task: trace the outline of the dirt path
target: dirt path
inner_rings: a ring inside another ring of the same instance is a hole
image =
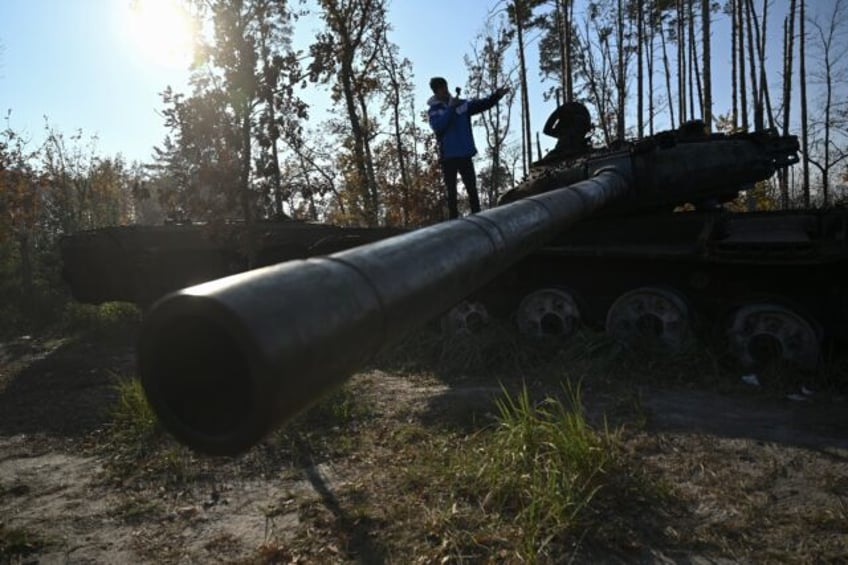
[[[21,340],[0,347],[0,563],[127,563],[314,562],[346,562],[352,559],[322,526],[330,515],[362,535],[356,542],[373,561],[410,562],[412,557],[378,548],[382,518],[369,515],[367,531],[361,529],[364,519],[337,498],[336,493],[379,488],[381,470],[392,458],[377,441],[370,452],[350,451],[339,457],[292,465],[257,463],[258,458],[174,467],[182,473],[212,473],[177,490],[138,480],[121,481],[108,471],[109,455],[95,448],[110,418],[104,408],[116,400],[115,382],[133,373],[132,349],[121,339],[80,342],[57,340]],[[797,402],[756,394],[721,395],[698,390],[674,391],[645,388],[638,395],[646,426],[628,435],[627,446],[682,499],[684,521],[666,524],[664,536],[701,540],[700,546],[688,549],[645,546],[634,549],[643,562],[684,562],[782,561],[789,557],[848,561],[848,406],[844,401],[819,397]],[[414,422],[425,425],[482,416],[500,389],[491,383],[447,384],[431,377],[405,377],[374,371],[355,378],[374,408],[374,435],[380,438]],[[316,549],[305,558],[293,550],[280,550],[297,534],[300,547],[313,536]]]

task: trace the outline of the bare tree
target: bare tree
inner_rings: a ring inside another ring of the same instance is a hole
[[[507,11],[510,21],[514,27],[519,63],[519,85],[521,97],[522,135],[522,144],[524,148],[523,171],[525,175],[529,169],[529,165],[532,160],[532,135],[529,96],[528,89],[525,30],[532,26],[533,9],[540,4],[542,0],[512,0],[508,6]]]
[[[784,22],[783,76],[783,118],[782,131],[783,135],[788,135],[790,118],[792,86],[794,43],[795,22],[796,0],[790,0],[790,8],[789,13]],[[789,207],[789,182],[788,169],[781,169],[779,179],[780,185],[781,205],[784,209]]]
[[[409,225],[410,196],[413,182],[408,161],[415,150],[408,146],[407,139],[416,139],[413,131],[414,124],[410,118],[414,117],[414,112],[409,116],[405,116],[405,109],[414,104],[412,94],[413,88],[411,80],[412,66],[408,59],[400,59],[397,46],[386,43],[380,44],[377,62],[382,70],[385,95],[383,107],[390,114],[392,143],[400,179],[402,209],[400,215],[404,226]]]
[[[752,0],[744,0],[744,27],[747,38],[748,56],[748,66],[751,84],[751,95],[754,105],[754,130],[758,131],[763,129],[763,109],[759,92],[757,65],[757,60],[755,56],[755,45],[753,29],[753,7]]]
[[[809,208],[810,204],[809,146],[808,108],[807,91],[806,57],[805,8],[806,0],[800,0],[799,15],[799,71],[801,126],[801,150],[803,159],[802,166],[802,187],[804,206]]]
[[[726,8],[729,12],[731,19],[731,73],[732,119],[733,131],[739,127],[739,92],[737,76],[738,76],[736,51],[737,53],[737,33],[735,0],[730,0]]]
[[[489,159],[489,165],[481,174],[481,184],[486,204],[490,207],[495,205],[500,194],[509,187],[509,175],[505,170],[503,152],[510,129],[512,103],[516,94],[511,90],[492,110],[479,114],[476,122],[482,126],[485,132],[486,154]],[[510,46],[509,31],[501,22],[497,25],[490,25],[478,39],[477,44],[473,46],[472,56],[465,59],[470,71],[469,81],[472,92],[479,97],[492,92],[501,85],[511,82],[505,63],[508,50]]]
[[[769,128],[775,128],[775,121],[771,101],[765,62],[768,14],[769,0],[763,0],[763,4],[762,21],[758,19],[753,3],[751,5],[760,71],[759,78],[760,109],[765,111],[765,116],[768,120]],[[760,29],[762,26],[762,34]]]
[[[644,135],[644,66],[643,62],[644,56],[645,33],[644,24],[644,0],[636,0],[636,12],[637,22],[636,26],[637,64],[637,138],[641,139]]]
[[[655,52],[654,0],[648,0],[648,21],[646,22],[647,42],[647,50],[645,63],[647,74],[648,135],[654,135],[654,90]]]
[[[737,67],[738,76],[737,83],[739,90],[739,106],[741,113],[741,127],[745,132],[749,129],[747,96],[745,70],[745,31],[744,7],[746,0],[734,0],[735,10],[734,23],[733,27],[735,32],[738,62]]]
[[[687,91],[686,51],[685,0],[676,0],[676,18],[675,22],[676,26],[677,64],[678,106],[678,111],[681,123],[685,122],[688,118],[686,101]]]
[[[615,117],[615,106],[613,101],[616,85],[614,75],[610,67],[609,46],[609,37],[611,30],[599,22],[597,13],[584,14],[583,31],[577,35],[580,47],[575,57],[575,64],[583,80],[589,102],[595,107],[597,120],[601,130],[602,142],[607,145],[611,144],[614,138],[613,121]]]
[[[832,169],[848,157],[848,152],[834,144],[834,91],[838,85],[848,83],[848,67],[845,62],[848,55],[848,25],[846,21],[848,9],[844,0],[834,0],[831,11],[824,18],[824,24],[818,16],[810,21],[815,30],[818,41],[817,50],[823,63],[813,76],[814,80],[824,88],[822,114],[817,124],[818,135],[814,144],[818,149],[814,159],[812,154],[808,160],[820,171],[823,205],[828,206],[830,197],[830,177]]]
[[[711,39],[711,17],[710,0],[701,0],[702,16],[703,72],[703,118],[708,131],[712,131],[712,104]]]
[[[619,141],[625,140],[625,111],[627,94],[626,79],[626,55],[624,21],[624,11],[622,0],[617,0],[616,7],[616,22],[617,74],[616,79],[617,101],[616,136]]]
[[[386,18],[386,0],[320,0],[321,14],[327,26],[326,31],[319,33],[310,49],[313,59],[310,65],[311,80],[332,83],[334,99],[342,102],[345,108],[352,147],[354,180],[349,188],[361,191],[364,203],[362,220],[369,225],[378,225],[380,221],[380,209],[379,192],[374,174],[370,143],[376,126],[367,117],[367,97],[376,87],[371,74],[379,50],[374,48],[384,42],[388,24]]]
[[[695,29],[694,0],[687,0],[686,3],[687,8],[686,12],[688,27],[688,46],[689,51],[688,72],[688,81],[690,112],[690,117],[694,119],[699,115],[703,116],[703,99],[697,48],[697,41]],[[698,102],[698,109],[696,112],[695,98]]]
[[[665,76],[666,90],[670,119],[671,128],[675,129],[675,117],[671,81],[671,69],[667,49],[666,33],[663,26],[662,15],[660,15],[660,21],[659,25],[662,53],[664,73]],[[681,115],[681,121],[684,119]]]
[[[560,88],[562,92],[564,102],[574,101],[573,67],[572,63],[573,57],[573,18],[574,0],[554,0],[555,9],[554,13],[557,32],[560,48]]]

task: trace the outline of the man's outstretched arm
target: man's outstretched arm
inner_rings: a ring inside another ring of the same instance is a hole
[[[490,96],[481,99],[469,100],[469,114],[474,115],[485,111],[493,107],[508,91],[508,87],[500,87],[493,92]]]

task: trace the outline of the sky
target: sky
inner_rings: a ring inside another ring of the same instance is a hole
[[[97,135],[97,152],[105,156],[120,153],[128,160],[149,161],[154,146],[160,144],[167,133],[162,122],[160,93],[167,85],[187,94],[187,58],[178,56],[182,45],[167,43],[164,38],[180,36],[173,12],[159,12],[131,6],[132,0],[0,0],[0,111],[4,117],[10,111],[8,126],[27,134],[35,145],[43,138],[45,119],[57,130],[68,135],[80,129],[86,137]],[[422,111],[430,94],[427,84],[430,76],[446,76],[452,87],[464,85],[467,74],[463,60],[496,1],[490,0],[392,0],[390,10],[391,40],[399,46],[401,55],[411,60],[418,88],[416,96]],[[713,35],[714,92],[729,91],[729,39],[724,16],[718,16]],[[554,103],[543,103],[536,70],[532,71],[530,96],[535,130],[540,128]],[[296,28],[296,47],[305,48],[319,25],[306,19]],[[327,94],[313,90],[312,94],[304,93],[305,99],[321,107]],[[715,112],[728,112],[729,103],[716,94]],[[773,97],[777,98],[780,77],[775,72],[771,78]],[[772,37],[782,20],[782,14],[771,20]],[[532,69],[537,67],[537,56],[531,52],[530,63]],[[771,49],[780,49],[778,38],[770,39]],[[143,5],[167,0],[135,0]],[[170,47],[169,53],[162,53],[162,43]],[[818,0],[817,5],[827,4],[833,0]]]
[[[134,17],[130,0],[0,0],[0,111],[3,117],[11,110],[8,123],[14,130],[28,134],[34,144],[43,138],[45,115],[52,127],[68,135],[80,128],[86,136],[97,135],[97,147],[105,155],[120,153],[128,160],[149,161],[153,146],[161,144],[167,132],[162,124],[160,92],[168,85],[179,91],[189,93],[186,68],[147,53],[147,47],[134,36],[133,28],[144,27]],[[462,59],[488,10],[485,2],[471,1],[451,2],[431,1],[427,8],[417,0],[394,0],[392,10],[393,40],[401,46],[402,55],[413,61],[420,92],[417,96],[423,111],[430,93],[427,83],[431,75],[443,75],[452,83],[463,84],[466,73]],[[317,29],[317,23],[304,22],[296,32],[304,47]],[[445,8],[449,6],[451,16],[447,18]]]

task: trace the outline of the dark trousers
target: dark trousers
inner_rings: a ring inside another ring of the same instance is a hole
[[[450,219],[459,218],[457,191],[457,173],[461,176],[464,186],[469,198],[471,212],[475,213],[480,211],[480,206],[476,182],[476,174],[472,159],[470,158],[451,158],[442,160],[441,163],[444,181],[447,192],[447,201]]]

